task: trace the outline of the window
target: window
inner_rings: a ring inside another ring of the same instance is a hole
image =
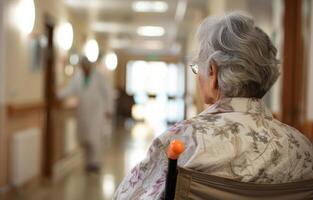
[[[167,124],[171,124],[181,120],[184,118],[184,101],[183,99],[185,86],[184,68],[182,64],[171,63],[167,63],[159,61],[141,61],[129,61],[127,65],[126,88],[126,92],[130,95],[134,96],[135,102],[136,103],[134,112],[137,114],[133,117],[142,119],[150,124],[154,128],[157,133],[163,132],[167,128]]]

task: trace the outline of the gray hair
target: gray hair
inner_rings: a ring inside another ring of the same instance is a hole
[[[254,21],[248,17],[238,13],[231,13],[220,18],[212,17],[206,18],[201,24],[198,30],[198,38],[200,47],[197,60],[199,66],[203,65],[208,66],[208,62],[214,61],[218,67],[218,86],[223,97],[253,97],[260,98],[264,96],[266,92],[270,89],[277,79],[279,75],[279,71],[278,66],[279,62],[276,58],[277,50],[272,43],[268,35],[258,27],[254,25]]]

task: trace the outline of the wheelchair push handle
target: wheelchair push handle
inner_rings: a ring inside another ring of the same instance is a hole
[[[178,140],[174,140],[170,143],[167,153],[168,158],[173,160],[177,160],[181,153],[183,153],[184,149],[184,145],[182,141]]]
[[[173,140],[170,144],[167,152],[168,160],[168,171],[166,180],[165,193],[165,200],[173,200],[175,196],[176,183],[177,175],[177,160],[181,154],[184,150],[184,144],[182,141],[178,140]]]

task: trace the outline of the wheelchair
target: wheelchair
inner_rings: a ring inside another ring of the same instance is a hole
[[[262,184],[241,182],[220,177],[209,175],[198,171],[177,167],[177,161],[180,155],[184,150],[184,144],[178,140],[173,140],[170,145],[167,152],[169,161],[168,164],[168,171],[165,189],[165,200],[313,200],[313,180],[309,180],[298,182],[294,182],[278,184]]]

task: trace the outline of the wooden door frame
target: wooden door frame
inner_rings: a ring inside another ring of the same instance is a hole
[[[283,58],[282,99],[282,111],[281,115],[282,117],[282,121],[290,125],[300,129],[303,120],[305,99],[304,86],[304,73],[303,73],[305,69],[303,57],[303,47],[302,24],[302,0],[297,1],[291,0],[285,0],[284,27],[284,53]]]
[[[284,51],[283,76],[282,97],[281,101],[282,109],[281,117],[283,122],[292,126],[299,130],[313,141],[313,123],[309,121],[307,114],[308,105],[307,102],[307,90],[308,74],[308,58],[310,55],[306,52],[310,50],[306,44],[311,38],[305,34],[307,30],[304,29],[307,21],[303,14],[304,10],[303,9],[307,2],[303,0],[285,0],[284,33]]]
[[[45,50],[44,67],[44,93],[45,115],[44,124],[43,139],[43,143],[42,166],[42,174],[46,177],[52,177],[53,173],[55,146],[55,142],[53,116],[54,90],[55,74],[55,63],[54,40],[54,30],[55,26],[54,19],[50,16],[46,14],[44,24],[45,34],[47,38],[47,46]]]

